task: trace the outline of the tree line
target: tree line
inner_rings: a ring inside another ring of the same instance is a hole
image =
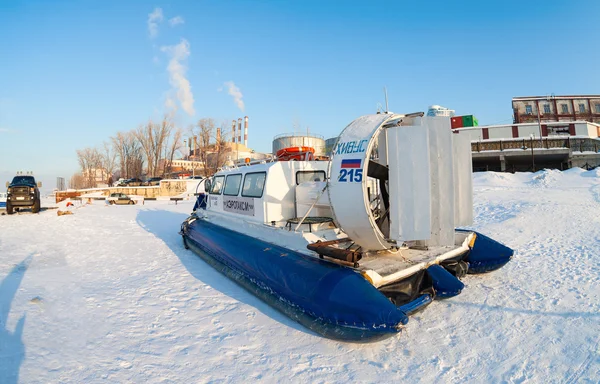
[[[169,117],[165,117],[158,124],[151,121],[132,130],[125,132],[118,132],[98,147],[88,147],[76,151],[80,171],[71,177],[68,187],[78,189],[96,187],[99,179],[107,184],[119,178],[168,177],[174,171],[173,163],[176,157],[185,157],[195,162],[189,163],[197,167],[196,174],[211,175],[224,165],[227,160],[227,155],[231,149],[228,145],[225,121],[218,128],[213,118],[203,118],[187,129],[187,137],[184,137],[184,130],[175,125]]]

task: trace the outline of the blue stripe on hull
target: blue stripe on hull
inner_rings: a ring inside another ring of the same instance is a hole
[[[183,232],[184,240],[189,247],[211,265],[270,305],[311,330],[328,338],[345,341],[360,342],[373,342],[395,335],[408,320],[407,314],[393,304],[373,286],[352,269],[322,261],[215,225],[204,220],[199,219],[192,222]]]

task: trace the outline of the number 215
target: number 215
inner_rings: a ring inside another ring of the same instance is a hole
[[[340,172],[338,179],[341,182],[360,182],[362,181],[363,171],[362,169],[341,169]]]

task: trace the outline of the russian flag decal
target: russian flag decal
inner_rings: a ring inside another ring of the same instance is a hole
[[[362,160],[363,159],[343,159],[341,163],[341,168],[361,168]]]

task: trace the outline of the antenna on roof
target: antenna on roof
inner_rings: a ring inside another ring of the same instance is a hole
[[[385,102],[385,113],[387,114],[389,110],[388,105],[388,99],[387,90],[385,86],[384,85]]]

